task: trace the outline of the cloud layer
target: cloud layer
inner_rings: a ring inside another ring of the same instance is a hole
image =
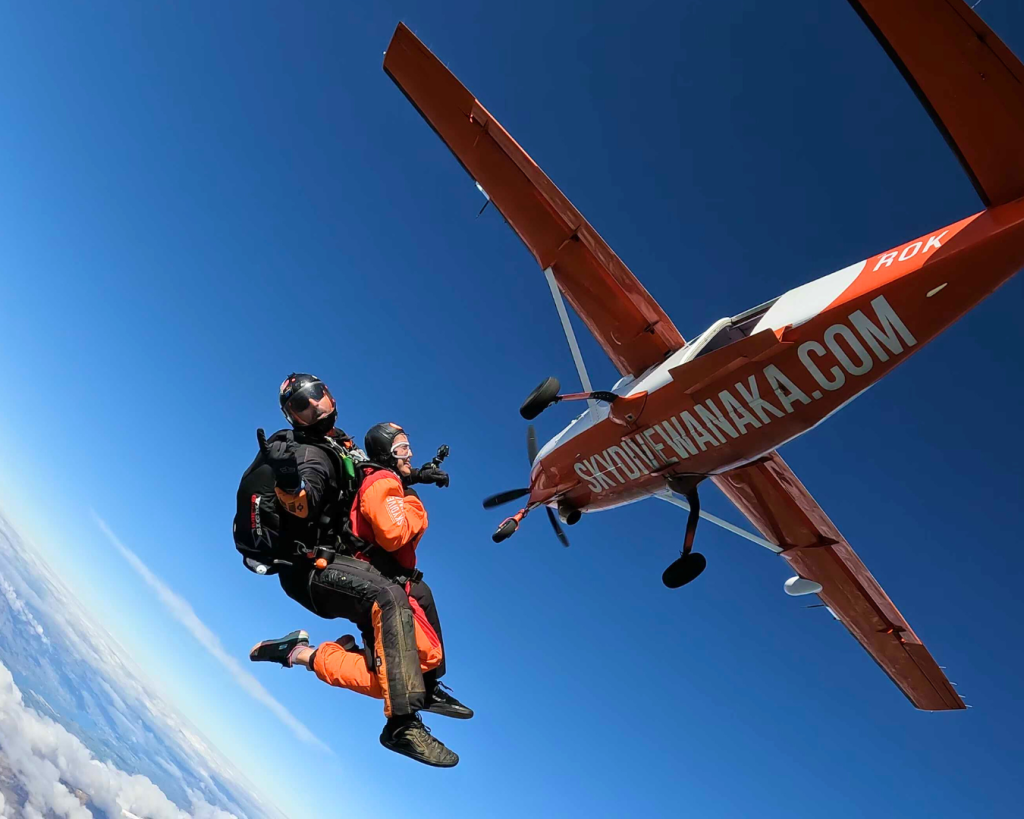
[[[331,749],[268,692],[257,679],[240,664],[237,659],[226,651],[215,633],[201,620],[187,601],[176,593],[154,574],[139,557],[121,542],[105,522],[93,511],[94,521],[129,564],[155,592],[158,598],[168,610],[195,638],[212,657],[225,667],[236,681],[251,697],[264,706],[292,731],[297,738],[325,752],[331,753]]]
[[[89,819],[93,815],[87,806],[89,801],[112,817],[134,814],[152,819],[185,819],[190,815],[180,809],[146,776],[129,774],[108,763],[97,760],[81,741],[60,725],[24,704],[21,693],[7,667],[0,662],[0,746],[9,765],[29,796],[20,813],[29,819],[41,819],[49,812],[67,819]],[[236,815],[210,805],[198,795],[193,794],[192,815],[206,819],[231,819]],[[0,794],[0,816],[12,816],[12,806]]]
[[[38,636],[45,645],[49,645],[49,641],[42,626],[36,619],[29,609],[18,596],[13,586],[4,577],[0,576],[0,591],[7,600],[10,607]]]

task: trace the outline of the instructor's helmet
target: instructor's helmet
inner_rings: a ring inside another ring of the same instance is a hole
[[[279,395],[281,410],[292,427],[298,431],[324,435],[334,426],[337,416],[337,408],[336,403],[327,386],[314,375],[302,373],[293,373],[281,384]]]
[[[364,444],[367,457],[374,463],[391,468],[396,467],[399,459],[408,461],[412,456],[412,451],[408,443],[394,444],[395,438],[405,433],[404,429],[394,423],[382,423],[374,426],[366,433]]]

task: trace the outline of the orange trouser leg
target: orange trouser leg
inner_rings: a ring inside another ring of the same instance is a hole
[[[326,642],[319,645],[314,659],[313,670],[322,681],[336,687],[345,688],[378,699],[383,699],[384,695],[379,676],[368,668],[364,652],[348,652],[336,643]],[[440,644],[427,623],[425,629],[418,616],[414,618],[416,641],[421,670],[425,672],[437,667],[443,656]]]
[[[376,674],[371,672],[367,666],[366,657],[362,652],[351,652],[332,642],[325,642],[318,646],[314,660],[313,669],[319,679],[333,686],[349,689],[374,698],[383,699],[383,693]]]
[[[417,600],[410,596],[409,601],[414,617],[414,625],[417,648],[422,672],[426,672],[435,668],[440,664],[443,658],[443,651],[440,639],[430,624],[423,610]],[[407,583],[407,593],[409,588]]]

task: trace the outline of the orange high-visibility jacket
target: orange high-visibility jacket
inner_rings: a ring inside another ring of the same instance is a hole
[[[415,494],[407,494],[400,478],[390,470],[377,470],[363,481],[351,514],[352,531],[357,537],[375,544],[386,550],[402,567],[412,569],[416,564],[416,547],[428,525],[427,513],[422,503]]]

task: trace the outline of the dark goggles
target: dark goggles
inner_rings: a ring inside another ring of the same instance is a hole
[[[330,395],[325,385],[321,382],[315,382],[304,385],[286,396],[285,406],[295,412],[301,412],[307,409],[312,401],[320,401],[326,395]]]

